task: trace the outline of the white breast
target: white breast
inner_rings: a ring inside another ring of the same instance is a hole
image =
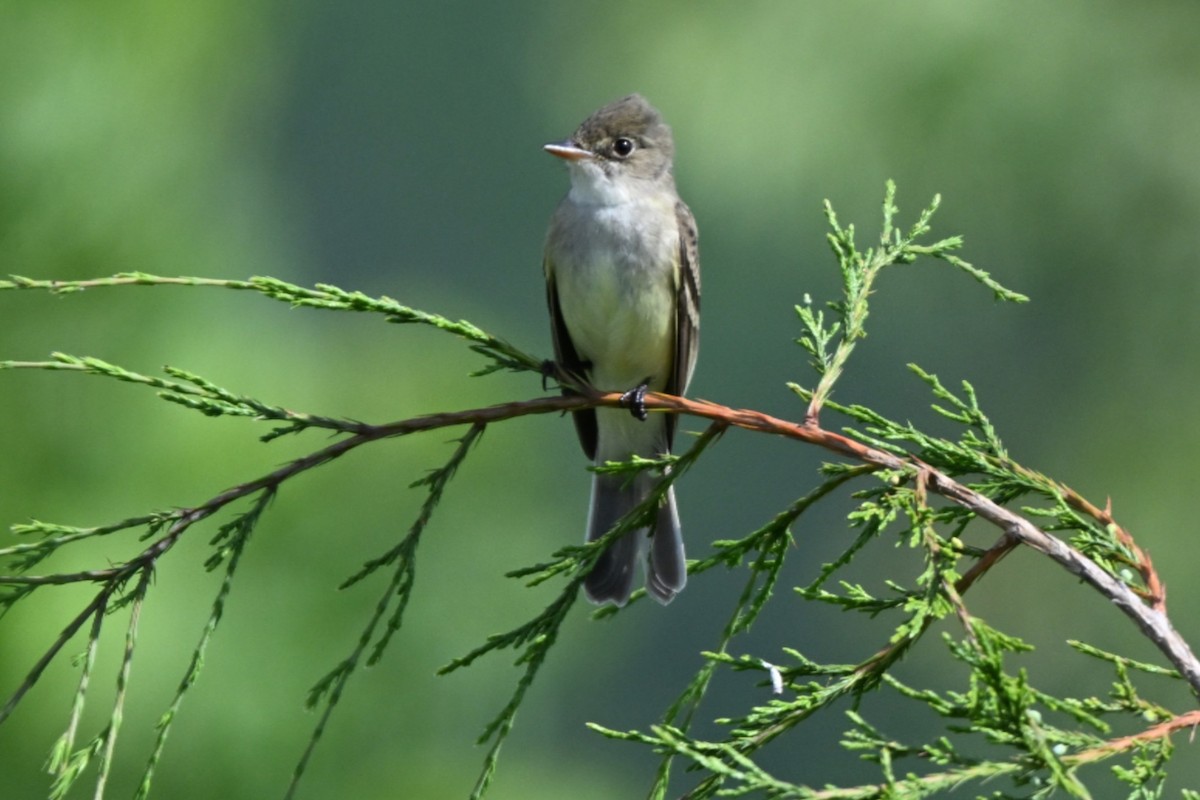
[[[676,262],[679,243],[673,200],[669,205],[658,197],[650,202],[595,206],[565,202],[555,223],[569,227],[569,235],[551,237],[549,255],[553,264],[562,314],[579,357],[592,363],[591,381],[598,389],[624,391],[650,377],[652,389],[663,388],[673,367],[675,326]]]

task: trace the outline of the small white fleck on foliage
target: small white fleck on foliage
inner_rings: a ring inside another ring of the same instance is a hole
[[[768,672],[770,677],[773,693],[777,695],[782,694],[784,686],[782,673],[778,667],[764,660],[760,660],[762,665]]]

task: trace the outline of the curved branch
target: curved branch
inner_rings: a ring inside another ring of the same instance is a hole
[[[967,509],[996,526],[1008,536],[1044,554],[1106,596],[1139,627],[1189,683],[1195,693],[1200,694],[1200,663],[1184,640],[1173,627],[1160,601],[1147,605],[1134,590],[1100,568],[1080,552],[1016,514],[916,458],[896,455],[822,428],[815,422],[798,423],[748,409],[737,409],[715,403],[650,392],[645,397],[646,410],[690,415],[753,431],[800,440],[860,462],[923,475],[926,488]],[[194,508],[184,509],[167,534],[130,562],[115,567],[71,576],[74,580],[109,580],[137,565],[151,562],[172,546],[186,528],[232,502],[261,490],[273,490],[288,479],[372,441],[463,424],[495,422],[529,415],[578,410],[600,406],[620,407],[621,395],[615,392],[591,392],[580,395],[544,397],[455,412],[442,412],[379,425],[348,424],[349,436],[252,481],[235,486]],[[21,584],[63,582],[50,577],[0,577],[0,583]],[[1072,503],[1114,525],[1111,516],[1072,494]],[[1162,597],[1160,586],[1155,593]]]
[[[1195,693],[1200,695],[1200,664],[1187,643],[1174,628],[1159,601],[1148,606],[1133,589],[1106,572],[1080,552],[1027,520],[912,456],[906,458],[870,446],[812,423],[796,423],[753,410],[733,408],[714,403],[658,393],[646,394],[645,409],[691,415],[750,430],[800,440],[861,462],[891,469],[923,473],[927,488],[995,525],[1009,537],[1043,553],[1107,597],[1139,627],[1189,683]],[[621,395],[614,392],[575,396],[542,398],[467,411],[430,415],[378,427],[384,437],[468,422],[493,421],[531,414],[573,410],[598,406],[619,406]],[[1101,520],[1114,525],[1112,517],[1071,492],[1070,501],[1085,512],[1099,514]],[[1163,592],[1156,579],[1154,594],[1161,598]]]

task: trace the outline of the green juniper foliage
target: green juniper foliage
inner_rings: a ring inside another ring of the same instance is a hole
[[[742,538],[712,542],[712,553],[688,566],[693,580],[714,568],[742,571],[745,584],[703,665],[659,719],[641,731],[590,726],[599,735],[649,749],[662,757],[648,795],[689,797],[740,796],[832,800],[929,797],[963,790],[994,798],[1094,797],[1088,784],[1105,769],[1127,787],[1130,800],[1163,797],[1174,732],[1200,723],[1197,710],[1172,711],[1145,698],[1138,686],[1147,676],[1184,683],[1200,694],[1200,666],[1166,616],[1165,592],[1150,559],[1111,515],[1060,483],[1013,460],[968,382],[955,391],[915,364],[909,367],[934,397],[933,411],[958,426],[957,438],[942,438],[863,406],[834,402],[830,394],[866,331],[870,298],[884,269],[935,258],[967,274],[1005,302],[1026,300],[954,254],[963,244],[957,236],[926,244],[937,197],[906,232],[896,224],[895,185],[887,184],[880,241],[860,251],[853,226],[842,226],[828,202],[829,242],[842,278],[842,297],[817,308],[807,296],[797,308],[801,345],[817,375],[815,386],[788,385],[806,405],[800,424],[722,406],[650,394],[647,407],[707,418],[711,424],[679,455],[595,467],[618,475],[650,470],[663,475],[657,490],[601,539],[560,549],[544,561],[509,572],[514,588],[556,582],[560,591],[542,611],[451,661],[440,674],[467,668],[484,656],[510,649],[522,671],[512,694],[477,739],[488,747],[471,797],[485,796],[520,706],[554,648],[584,576],[613,539],[646,524],[669,487],[732,428],[773,433],[826,448],[844,460],[825,464],[813,488]],[[253,481],[232,487],[195,507],[161,511],[87,528],[36,521],[11,526],[18,541],[0,550],[0,614],[60,585],[93,586],[93,598],[68,622],[0,710],[2,724],[71,641],[85,639],[66,728],[49,753],[50,797],[61,798],[92,769],[95,797],[104,796],[138,649],[138,621],[157,565],[181,538],[226,506],[242,510],[213,533],[204,569],[224,574],[187,668],[160,722],[136,797],[149,798],[156,769],[168,758],[166,742],[223,619],[241,559],[283,482],[375,441],[451,426],[466,427],[445,462],[411,484],[426,494],[417,517],[396,544],[340,583],[347,591],[374,583],[382,591],[352,650],[310,689],[308,706],[321,711],[285,794],[293,796],[350,679],[381,657],[403,628],[408,603],[421,600],[414,583],[421,538],[457,472],[489,426],[519,416],[618,402],[578,384],[579,395],[534,399],[377,425],[298,412],[232,392],[182,368],[166,367],[166,377],[143,375],[99,359],[54,353],[49,361],[0,361],[0,369],[77,372],[152,387],[162,399],[213,417],[244,416],[270,425],[263,442],[316,429],[335,439]],[[1022,544],[1039,551],[1110,599],[1158,647],[1170,667],[1149,664],[1070,640],[1076,653],[1114,674],[1108,696],[1058,697],[1042,691],[1019,665],[1030,645],[973,615],[964,597],[975,581]],[[854,487],[856,504],[847,517],[853,534],[842,552],[792,595],[889,621],[892,633],[854,663],[822,664],[784,643],[776,655],[738,653],[735,644],[781,590],[780,573],[793,542],[790,528],[806,511],[843,487]],[[68,293],[105,287],[175,285],[249,291],[299,307],[380,314],[388,322],[427,325],[462,339],[485,361],[476,376],[502,370],[552,375],[545,362],[470,324],[324,284],[310,290],[267,277],[236,281],[128,273],[87,281],[47,281],[12,276],[0,289]],[[817,716],[827,731],[834,703],[850,700],[839,742],[869,767],[859,785],[811,787],[801,765],[788,775],[773,775],[755,760],[760,749]],[[707,741],[690,733],[714,677],[721,670],[758,676],[772,691],[771,700],[716,722],[725,735]],[[838,577],[859,553],[888,538],[921,554],[919,573],[889,581],[885,595]],[[126,632],[107,721],[89,738],[83,732],[103,625],[124,616]],[[32,574],[49,556],[81,541],[137,533],[145,547],[131,559],[77,572]],[[927,741],[905,741],[873,719],[864,699],[869,692],[888,692],[943,719],[943,732]],[[939,649],[961,667],[939,687],[914,687],[896,678],[891,666],[916,646]],[[988,547],[966,543],[968,525],[981,520],[997,526],[998,538]],[[821,426],[824,411],[848,421],[839,433]],[[591,613],[619,624],[620,609],[606,607]],[[953,623],[932,642],[924,637],[938,621]],[[1182,789],[1180,798],[1200,800],[1197,792]]]

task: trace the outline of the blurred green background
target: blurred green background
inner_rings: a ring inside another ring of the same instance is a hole
[[[839,279],[824,242],[823,197],[872,238],[885,179],[896,179],[904,224],[937,192],[943,193],[934,234],[967,236],[964,256],[1034,302],[1003,307],[967,278],[935,263],[885,273],[864,341],[835,397],[938,428],[927,391],[904,367],[916,361],[951,385],[970,379],[1016,458],[1113,507],[1160,566],[1177,626],[1198,642],[1194,485],[1200,236],[1200,8],[1191,2],[1055,4],[1037,2],[813,3],[213,3],[6,2],[0,13],[0,272],[71,280],[128,271],[334,283],[473,322],[535,353],[550,354],[540,270],[541,236],[567,177],[539,146],[564,136],[594,107],[635,89],[659,106],[676,130],[678,186],[699,220],[705,291],[703,345],[692,395],[796,418],[803,412],[784,381],[811,385],[792,305],[835,298]],[[505,654],[444,679],[434,669],[542,609],[556,587],[528,590],[501,576],[581,537],[589,481],[568,420],[546,416],[492,427],[453,485],[425,538],[408,623],[381,664],[354,680],[308,773],[302,797],[464,798],[483,758],[473,740],[505,701],[518,674]],[[306,689],[351,649],[383,583],[337,593],[336,584],[406,531],[423,496],[403,487],[446,459],[451,431],[374,445],[286,486],[253,539],[199,685],[186,701],[158,775],[158,797],[279,797],[316,719],[301,708]],[[38,360],[55,350],[103,358],[144,373],[170,363],[272,404],[377,422],[540,395],[536,376],[465,377],[481,362],[448,337],[351,315],[292,310],[259,297],[210,289],[132,289],[0,295],[0,359]],[[133,387],[72,374],[0,374],[0,520],[92,525],[199,501],[325,443],[318,434],[261,446],[254,423],[202,418]],[[642,797],[656,764],[645,752],[588,734],[584,722],[644,729],[656,720],[716,641],[744,575],[708,573],[667,609],[641,604],[602,624],[579,608],[518,718],[491,798]],[[975,613],[1040,647],[1018,663],[1047,691],[1104,691],[1106,677],[1062,644],[1068,635],[1151,660],[1156,654],[1106,602],[1036,556],[1017,552],[967,596]],[[111,796],[129,796],[218,587],[201,569],[208,532],[198,529],[163,563],[147,605]],[[732,431],[677,490],[691,556],[705,556],[712,540],[744,535],[812,486],[822,452]],[[860,660],[883,643],[887,631],[782,593],[738,651],[783,661],[782,644],[820,660]],[[41,763],[66,721],[75,671],[61,658],[0,733],[3,797],[43,797]],[[7,695],[90,593],[43,590],[7,617],[0,633],[0,679]],[[835,713],[778,742],[764,757],[781,778],[813,784],[872,780],[875,773],[831,744],[847,722]],[[798,524],[786,586],[804,583],[847,542],[844,495]],[[709,720],[767,698],[751,676],[721,674],[697,731],[719,736]],[[914,741],[933,727],[905,704],[877,695],[861,711],[890,734]],[[115,617],[105,639],[86,736],[102,722],[123,634]],[[862,555],[852,575],[875,589],[912,556],[884,541]],[[945,682],[942,646],[932,637],[900,669],[910,681]],[[81,569],[128,556],[138,545],[125,538],[56,560],[54,568]],[[1174,786],[1200,784],[1200,756],[1181,737]],[[1163,698],[1184,711],[1189,696],[1172,689]]]

